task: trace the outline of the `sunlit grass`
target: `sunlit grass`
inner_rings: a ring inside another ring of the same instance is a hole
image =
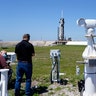
[[[83,69],[84,65],[81,65],[76,64],[76,61],[80,61],[83,60],[82,57],[82,53],[84,50],[85,46],[72,46],[58,45],[60,46],[55,46],[39,47],[35,47],[35,50],[36,54],[34,58],[33,56],[33,73],[32,80],[36,80],[41,83],[39,84],[43,86],[48,86],[50,83],[50,75],[52,63],[50,57],[50,50],[53,49],[60,49],[61,53],[60,64],[60,72],[62,73],[66,73],[66,75],[60,77],[60,78],[65,79],[67,78],[69,80],[68,82],[73,84],[73,86],[76,86],[78,80],[83,78]],[[12,79],[16,78],[16,65],[12,65],[13,71],[14,69],[13,76],[12,78],[14,78]],[[78,76],[76,76],[76,65],[78,65],[80,68],[80,73],[82,73]],[[11,93],[12,95],[13,96],[14,93],[13,89],[11,89],[8,91],[10,95]],[[5,50],[10,51],[14,51],[14,48],[8,48]],[[34,96],[39,96],[36,94],[34,94]]]

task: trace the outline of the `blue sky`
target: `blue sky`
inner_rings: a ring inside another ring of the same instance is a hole
[[[74,40],[86,40],[85,36],[85,30],[83,27],[79,27],[76,23],[76,22],[79,18],[92,19],[96,19],[96,0],[0,0],[0,40],[7,41],[14,41],[21,40],[24,33],[29,33],[31,36],[31,40],[57,40],[57,28],[59,25],[59,20],[61,17],[61,13],[63,9],[63,15],[65,22],[64,29],[64,33],[65,31],[64,37],[68,38],[71,37],[73,41]]]

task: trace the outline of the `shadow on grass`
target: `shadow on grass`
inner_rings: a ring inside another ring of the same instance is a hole
[[[11,79],[8,83],[8,89],[14,89],[15,85],[15,80],[17,79]],[[22,81],[22,83],[25,82],[25,78],[23,78]]]
[[[33,86],[31,90],[32,94],[31,96],[38,96],[43,93],[49,92],[48,91],[48,87],[44,86],[34,86],[34,88]],[[9,84],[8,87],[9,90],[14,89],[15,81],[15,79],[12,79]],[[59,84],[62,85],[67,85],[68,81],[69,80],[61,79],[60,80]],[[25,96],[25,91],[24,87],[22,88],[21,88],[20,92],[20,96]],[[23,78],[22,83],[25,82],[25,78],[24,80]],[[38,95],[36,95],[36,94],[37,94]]]
[[[48,89],[46,86],[39,86],[37,87],[33,87],[32,90],[32,95],[36,94],[40,94],[48,92],[47,88]]]
[[[10,80],[10,82],[8,82],[8,89],[14,89],[15,81],[17,79],[14,79]]]
[[[31,91],[32,95],[31,96],[35,95],[33,94],[39,94],[37,95],[48,92],[47,87],[45,86],[35,86],[33,87],[32,87]],[[15,81],[17,79],[12,79],[8,85],[8,90],[14,89]],[[26,96],[24,95],[25,93],[25,89],[23,88],[21,88],[20,92],[20,96]],[[25,82],[25,79],[23,79],[22,82]]]
[[[31,96],[37,95],[36,96],[40,94],[48,92],[47,87],[46,86],[39,86],[36,88],[36,87],[34,87],[31,89]],[[24,94],[25,94],[25,90],[23,89],[20,90],[20,96],[25,96]],[[38,94],[36,95],[36,94]]]

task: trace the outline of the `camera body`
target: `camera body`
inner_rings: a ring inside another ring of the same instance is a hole
[[[77,20],[77,24],[80,26],[87,28],[95,28],[96,26],[96,20],[94,19],[89,19],[79,18],[81,19]]]
[[[11,62],[15,62],[16,60],[16,54],[13,52],[7,52],[7,61],[11,63]]]
[[[50,50],[50,58],[56,57],[60,57],[60,50],[58,49],[52,49],[54,50]]]

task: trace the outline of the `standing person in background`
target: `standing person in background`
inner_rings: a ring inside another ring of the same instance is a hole
[[[15,48],[15,52],[17,56],[18,63],[16,71],[16,75],[15,90],[15,96],[21,96],[20,93],[20,89],[23,75],[25,74],[26,78],[26,83],[25,92],[26,96],[31,96],[31,84],[32,70],[32,56],[36,55],[35,54],[34,47],[30,42],[29,44],[30,36],[29,34],[24,34],[23,36],[23,40],[17,44]]]
[[[12,70],[10,65],[8,65],[7,61],[8,57],[7,56],[7,52],[5,50],[1,50],[3,51],[0,51],[0,69],[9,69],[8,74],[8,84],[12,76]],[[0,73],[0,79],[1,77],[1,71]]]
[[[5,60],[7,52],[4,50],[3,49],[0,53],[0,69],[4,69],[8,68],[6,61],[6,58]],[[5,58],[4,59],[4,57],[5,57]]]
[[[8,59],[7,51],[3,50],[1,50],[0,53],[0,69],[9,69],[8,74],[8,80],[9,82],[12,76],[12,73],[13,71],[10,65],[10,62],[7,61]]]

